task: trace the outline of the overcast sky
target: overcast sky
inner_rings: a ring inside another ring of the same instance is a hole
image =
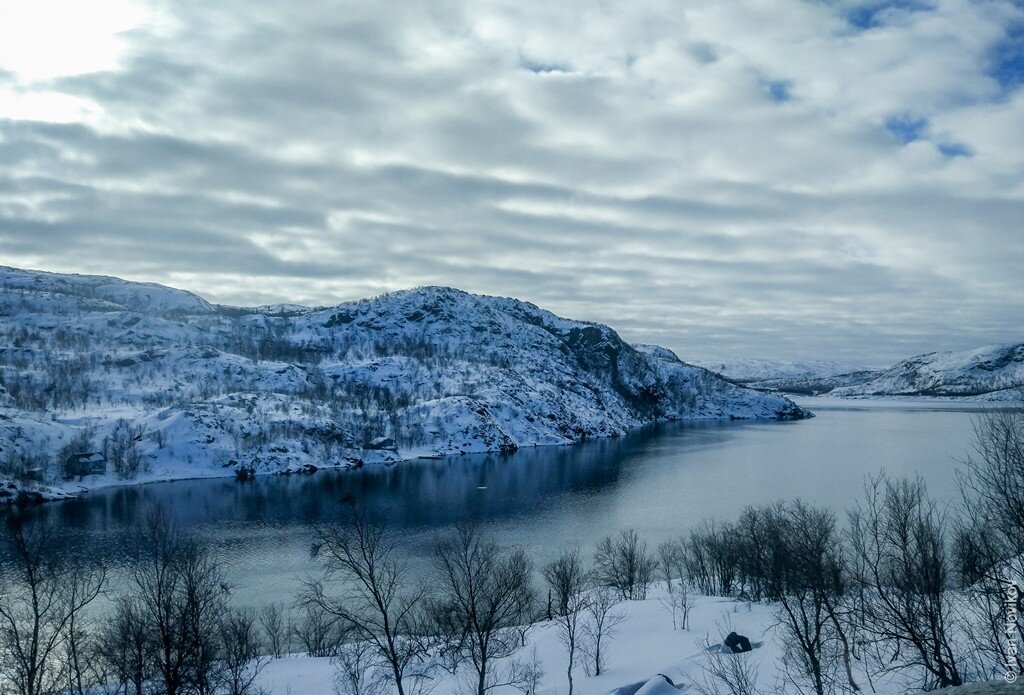
[[[1019,0],[900,0],[893,2],[782,0],[473,1],[91,0],[4,1],[0,38],[0,263],[56,271],[109,274],[189,288],[215,301],[238,304],[284,302],[326,304],[429,283],[518,297],[571,317],[609,323],[628,339],[665,344],[687,359],[822,358],[877,364],[928,351],[1024,339],[1024,3]]]

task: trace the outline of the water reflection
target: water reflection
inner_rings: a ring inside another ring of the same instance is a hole
[[[638,448],[655,434],[644,432],[623,440],[603,440],[582,446],[524,450],[514,455],[486,454],[435,460],[419,460],[390,466],[341,471],[324,470],[314,475],[266,476],[242,483],[229,479],[195,480],[124,487],[97,491],[83,497],[38,510],[64,527],[86,533],[136,527],[153,505],[167,507],[188,527],[231,520],[243,524],[311,523],[333,518],[344,500],[358,498],[398,527],[447,526],[465,519],[493,519],[521,512],[524,503],[558,492],[596,490],[616,484],[623,461],[622,450]]]
[[[230,479],[184,481],[100,490],[69,502],[42,507],[34,513],[52,518],[61,527],[67,552],[94,554],[117,566],[138,552],[138,530],[148,510],[158,505],[172,512],[183,524],[205,539],[228,565],[244,602],[288,599],[294,591],[299,576],[309,571],[309,524],[335,518],[344,500],[354,496],[398,529],[412,561],[423,562],[436,530],[466,519],[479,519],[503,543],[523,545],[541,561],[569,543],[591,548],[601,536],[634,525],[652,544],[681,532],[708,517],[731,518],[745,505],[798,496],[842,511],[859,495],[865,476],[885,470],[894,475],[922,475],[940,500],[955,499],[955,461],[969,447],[971,418],[969,412],[822,409],[817,418],[804,422],[672,424],[648,428],[619,439],[595,440],[578,446],[526,449],[511,455],[482,455],[418,461],[354,471],[322,471],[313,475],[261,477],[243,484]]]

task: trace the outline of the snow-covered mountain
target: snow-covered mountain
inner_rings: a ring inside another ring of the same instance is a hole
[[[426,287],[327,308],[280,305],[252,308],[216,306],[187,291],[105,277],[65,275],[0,267],[0,476],[44,483],[71,477],[89,486],[129,479],[159,479],[230,474],[234,471],[276,472],[482,451],[511,451],[523,446],[575,443],[589,437],[614,436],[658,420],[709,418],[799,419],[810,415],[784,397],[761,393],[730,383],[662,348],[628,345],[607,326],[568,320],[515,299],[479,296],[444,287]],[[99,450],[106,458],[106,475],[85,475],[70,455]]]
[[[882,371],[838,362],[826,361],[783,362],[760,359],[747,359],[720,363],[702,363],[703,366],[722,375],[729,380],[758,390],[803,395],[818,395],[830,392],[839,387],[854,385],[868,381]]]
[[[762,391],[801,395],[827,395],[837,397],[900,396],[967,398],[975,400],[1024,401],[1024,342],[962,351],[931,353],[906,359],[886,369],[873,369],[832,362],[778,362],[754,359],[723,363],[704,363],[705,367],[738,384]]]
[[[738,383],[747,383],[790,378],[818,378],[860,371],[863,367],[832,361],[811,361],[789,362],[753,358],[724,362],[698,362],[702,366]]]
[[[836,388],[829,394],[842,397],[885,395],[956,397],[989,400],[1024,401],[1024,343],[991,346],[965,351],[931,353],[911,358],[900,362],[863,383]]]

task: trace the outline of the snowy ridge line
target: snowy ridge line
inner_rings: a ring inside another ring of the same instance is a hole
[[[885,369],[868,368],[829,362],[782,363],[763,360],[751,360],[705,365],[729,380],[758,390],[808,396],[826,395],[839,398],[897,396],[1008,402],[1024,402],[1024,343],[1012,343],[961,351],[930,353],[909,358]]]
[[[687,419],[801,419],[811,414],[783,396],[762,393],[727,381],[711,371],[686,363],[666,348],[627,344],[607,325],[569,320],[516,299],[475,295],[446,287],[424,287],[325,308],[283,304],[249,308],[215,305],[188,291],[106,277],[59,274],[0,267],[0,498],[31,488],[49,497],[106,485],[184,478],[294,472],[469,453],[510,452],[524,446],[569,445],[594,437],[615,437],[652,422]],[[98,452],[106,464],[90,463],[70,456]]]

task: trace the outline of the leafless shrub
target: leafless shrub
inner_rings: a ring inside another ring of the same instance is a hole
[[[304,610],[300,619],[291,625],[291,635],[307,655],[313,657],[329,657],[335,655],[339,647],[343,643],[346,636],[339,621],[323,611],[308,605]]]
[[[684,553],[682,559],[688,583],[706,595],[732,595],[736,587],[739,574],[740,551],[736,532],[732,526],[713,523],[707,523],[697,528],[693,529],[682,543]]]
[[[538,695],[543,678],[545,674],[542,663],[539,657],[536,646],[531,649],[530,659],[522,664],[522,675],[518,683],[515,687],[524,695]]]
[[[356,641],[344,644],[339,647],[333,661],[335,666],[334,687],[336,695],[383,695],[387,690],[385,683],[378,674],[379,657],[375,648],[367,642]]]
[[[858,571],[857,580],[863,590],[859,618],[866,636],[873,641],[884,661],[880,666],[886,672],[919,672],[925,689],[962,685],[964,681],[964,652],[956,637],[954,626],[956,609],[951,595],[953,565],[944,530],[948,521],[928,496],[921,481],[890,481],[881,477],[868,485],[866,500],[850,516],[850,540]]]
[[[647,552],[647,545],[633,529],[622,530],[616,537],[607,537],[599,542],[594,556],[595,568],[594,573],[598,581],[617,590],[623,600],[642,600],[646,598],[648,586],[652,579],[657,566],[657,560]]]
[[[1008,629],[1018,644],[1024,644],[1024,601],[1018,600],[1016,625],[1007,624],[1006,601],[1008,596],[1024,597],[1024,410],[985,413],[979,416],[974,425],[974,454],[965,461],[961,484],[964,506],[969,512],[959,525],[954,549],[961,584],[970,601],[969,613],[964,626],[981,661],[979,669],[988,675],[1002,674],[1009,663],[1018,674],[1024,672],[1024,650],[1011,650]]]
[[[228,609],[219,621],[218,634],[220,641],[219,665],[222,670],[220,691],[227,695],[252,695],[258,692],[256,681],[268,659],[263,654],[263,645],[259,632],[255,611],[240,609]]]
[[[687,630],[689,625],[689,616],[692,606],[692,602],[688,587],[684,584],[673,586],[672,590],[659,598],[659,602],[670,614],[672,622],[673,630],[679,629]],[[673,582],[669,582],[670,587]]]
[[[757,685],[759,664],[753,652],[738,654],[728,654],[713,649],[709,639],[704,641],[705,655],[700,674],[689,678],[693,690],[701,695],[761,695]]]
[[[258,615],[258,620],[263,633],[265,643],[271,656],[275,658],[281,658],[286,651],[288,642],[289,628],[284,607],[278,603],[270,603],[261,608]]]
[[[683,542],[679,540],[671,540],[660,543],[656,550],[658,561],[658,568],[662,577],[666,584],[666,590],[671,594],[674,589],[674,580],[679,579],[685,576],[685,547]]]

